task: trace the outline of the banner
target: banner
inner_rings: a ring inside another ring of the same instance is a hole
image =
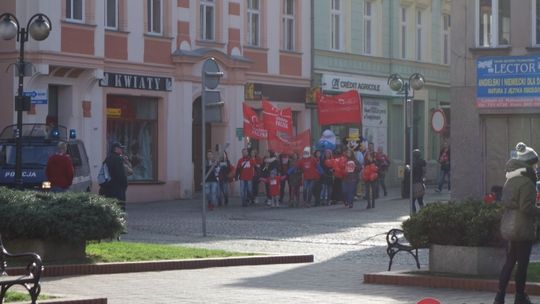
[[[317,94],[317,107],[319,122],[320,125],[326,125],[350,123],[355,123],[360,124],[361,122],[362,111],[361,100],[357,90],[352,90],[341,94],[333,96],[331,95]]]
[[[286,133],[292,136],[292,112],[291,108],[280,109],[274,106],[266,100],[262,100],[263,113],[263,117],[264,127],[270,132],[268,133],[273,133],[277,131]]]
[[[278,153],[289,153],[296,152],[301,154],[305,146],[309,147],[311,142],[311,134],[309,129],[293,137],[290,137],[286,135],[283,136],[278,133],[273,132],[269,132],[268,143],[269,149],[271,149]]]
[[[244,136],[249,137],[256,139],[268,139],[268,133],[264,126],[262,122],[260,122],[256,112],[250,107],[243,102],[243,111],[244,121],[243,125],[244,131]]]

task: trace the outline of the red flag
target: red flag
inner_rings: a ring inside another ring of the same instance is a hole
[[[280,109],[274,106],[269,102],[263,99],[262,103],[263,111],[263,120],[265,128],[270,131],[270,133],[277,131],[284,132],[292,136],[292,112],[291,108]]]
[[[254,138],[255,139],[264,139],[268,138],[268,131],[264,128],[263,124],[259,119],[256,112],[250,107],[243,102],[243,108],[244,124],[243,122],[244,132],[245,136]]]
[[[320,125],[325,125],[349,123],[354,123],[361,124],[362,108],[361,98],[356,90],[352,90],[335,96],[317,93],[317,106],[319,122]]]
[[[301,153],[306,146],[310,146],[311,140],[310,133],[309,129],[293,137],[283,136],[278,133],[274,132],[269,132],[268,142],[269,148],[279,153],[289,153],[296,152]]]

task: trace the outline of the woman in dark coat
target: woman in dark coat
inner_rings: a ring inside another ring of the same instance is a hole
[[[503,189],[501,202],[504,208],[500,227],[502,236],[508,243],[506,261],[500,273],[498,291],[493,304],[504,304],[506,289],[514,267],[517,262],[517,267],[515,275],[515,304],[532,304],[525,292],[526,277],[532,246],[536,238],[536,216],[540,215],[540,209],[536,207],[536,174],[534,168],[538,161],[538,155],[533,149],[520,142],[516,145],[517,157],[508,161],[506,165],[506,181]]]

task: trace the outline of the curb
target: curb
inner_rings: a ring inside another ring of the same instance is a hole
[[[491,279],[481,279],[450,277],[406,273],[410,271],[392,271],[390,272],[385,272],[364,274],[364,279],[363,283],[368,284],[396,285],[422,287],[459,289],[475,291],[484,291],[497,292],[498,288],[498,281]],[[526,290],[529,295],[540,295],[540,283],[528,283],[526,285]],[[514,281],[510,281],[508,287],[508,293],[515,293],[515,285]]]
[[[108,302],[107,298],[76,298],[78,299],[72,298],[66,298],[64,299],[60,299],[40,300],[39,303],[42,304],[107,304]],[[22,304],[22,303],[26,304],[28,302],[13,302],[13,304]]]
[[[244,266],[253,265],[285,264],[294,263],[311,263],[315,260],[313,255],[279,255],[277,256],[257,256],[239,257],[217,258],[199,259],[177,260],[149,261],[133,262],[111,263],[84,264],[64,265],[55,265],[45,266],[42,277],[52,277],[78,275],[105,274],[156,271],[191,269],[197,269],[215,267]],[[9,274],[16,275],[20,275],[24,274],[25,268],[12,268]]]

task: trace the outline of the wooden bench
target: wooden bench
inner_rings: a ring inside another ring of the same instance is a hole
[[[402,251],[407,252],[413,256],[416,262],[418,270],[420,269],[420,265],[418,257],[418,248],[413,247],[407,240],[403,234],[403,230],[399,229],[392,229],[386,234],[387,248],[387,253],[390,259],[388,269],[390,272],[394,256],[398,253]]]
[[[39,255],[35,253],[21,253],[13,254],[8,252],[3,245],[0,234],[0,303],[3,303],[7,290],[14,285],[22,285],[29,293],[31,298],[32,304],[35,304],[40,293],[40,289],[41,289],[39,281],[43,270],[43,266],[42,261]],[[9,275],[7,261],[19,261],[27,266],[26,267],[21,275]]]

